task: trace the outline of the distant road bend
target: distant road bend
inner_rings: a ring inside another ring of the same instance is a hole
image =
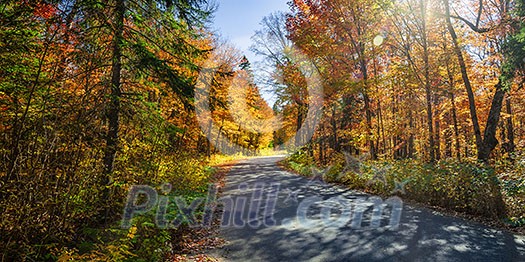
[[[221,234],[228,242],[224,249],[215,250],[212,255],[222,261],[407,261],[525,261],[525,236],[520,236],[454,217],[445,216],[429,209],[412,207],[406,204],[402,206],[397,227],[392,227],[396,222],[395,204],[390,204],[385,198],[382,206],[385,210],[376,210],[373,204],[360,209],[363,200],[370,202],[381,200],[376,197],[311,180],[282,170],[276,164],[283,157],[266,157],[246,160],[235,165],[226,178],[226,186],[222,196],[223,202],[238,206],[231,210],[231,219],[222,223]],[[381,211],[378,221],[371,218],[379,214],[375,211]]]

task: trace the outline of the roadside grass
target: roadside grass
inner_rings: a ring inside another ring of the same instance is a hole
[[[469,217],[476,217],[493,221],[500,226],[521,233],[525,232],[525,161],[517,161],[517,164],[501,163],[492,168],[472,161],[460,162],[452,160],[441,161],[435,164],[430,164],[415,160],[385,161],[366,161],[354,164],[354,168],[348,168],[343,154],[335,154],[332,159],[331,164],[327,166],[318,165],[315,160],[302,150],[288,157],[280,164],[304,176],[312,176],[312,169],[324,170],[323,178],[325,182],[341,184],[349,188],[383,196],[397,195],[407,200],[465,215]]]
[[[63,247],[54,249],[47,255],[47,259],[61,261],[175,261],[179,258],[194,255],[199,257],[204,261],[209,261],[200,252],[205,249],[219,246],[223,243],[213,235],[213,227],[193,228],[186,218],[179,227],[162,229],[156,222],[156,207],[144,214],[138,214],[133,217],[129,229],[122,228],[120,221],[113,223],[107,227],[83,228],[81,242],[74,246]],[[178,169],[177,176],[178,181],[186,181],[181,184],[173,184],[172,190],[166,195],[162,193],[162,184],[154,185],[160,196],[166,196],[169,202],[165,218],[168,222],[173,220],[182,213],[173,200],[177,197],[182,197],[187,204],[198,198],[206,198],[209,184],[220,182],[222,173],[228,172],[216,166],[232,161],[230,158],[224,158],[216,157],[214,161],[204,165],[207,161],[193,161],[184,163],[184,169],[192,172],[181,173]],[[203,203],[198,208],[195,214],[198,222],[202,217],[204,212]],[[166,177],[162,177],[168,181],[173,181]]]
[[[272,148],[266,148],[258,151],[256,155],[245,155],[241,153],[238,153],[233,155],[229,155],[217,154],[210,157],[209,161],[209,165],[212,166],[217,166],[234,161],[257,157],[275,156],[280,155],[288,155],[287,151],[283,150],[275,150]]]
[[[220,246],[224,243],[215,236],[219,223],[215,221],[211,227],[192,228],[186,219],[180,226],[169,229],[162,229],[156,223],[156,207],[144,214],[138,214],[133,217],[130,228],[122,228],[121,220],[129,189],[134,185],[146,185],[155,188],[159,197],[168,196],[169,206],[165,221],[171,221],[181,212],[175,204],[174,197],[182,197],[188,204],[198,198],[205,198],[208,193],[209,185],[214,184],[220,187],[224,182],[224,177],[235,160],[246,158],[240,155],[231,157],[215,156],[210,159],[183,155],[176,157],[155,157],[155,167],[149,159],[139,158],[139,154],[127,155],[122,161],[134,164],[127,169],[120,167],[114,182],[111,186],[112,198],[104,208],[110,211],[110,221],[106,224],[89,217],[96,215],[102,207],[101,202],[94,202],[100,194],[100,188],[95,186],[97,173],[101,170],[96,169],[81,176],[71,176],[71,185],[82,185],[68,195],[63,196],[67,199],[57,198],[55,206],[63,205],[67,215],[57,213],[55,222],[41,219],[41,215],[45,210],[34,211],[31,206],[22,204],[18,201],[3,199],[1,204],[5,207],[0,226],[2,235],[0,244],[3,260],[16,257],[29,261],[178,261],[182,258],[196,257],[201,261],[213,261],[204,254],[203,250]],[[204,202],[195,213],[198,222],[203,216]],[[36,230],[43,230],[38,234],[46,238],[26,238]],[[163,193],[162,186],[169,182],[172,188],[168,194]],[[27,180],[27,186],[36,185],[43,182]],[[48,192],[41,190],[41,195]],[[137,204],[142,204],[140,197]],[[49,191],[57,189],[45,188]]]

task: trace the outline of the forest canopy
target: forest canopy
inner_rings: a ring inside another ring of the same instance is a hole
[[[223,155],[251,156],[281,150],[292,153],[284,165],[301,173],[311,173],[312,168],[328,168],[336,181],[353,188],[379,194],[390,192],[392,188],[363,182],[356,173],[384,170],[387,182],[409,181],[407,198],[445,208],[506,221],[517,227],[525,225],[525,94],[525,0],[291,0],[288,11],[267,15],[253,36],[251,50],[265,60],[254,64],[239,50],[211,30],[217,2],[202,0],[5,0],[0,3],[0,214],[0,248],[3,260],[124,260],[137,257],[147,260],[162,260],[184,249],[182,237],[193,234],[187,225],[176,230],[163,230],[152,226],[153,214],[134,220],[131,229],[118,228],[127,193],[135,185],[150,185],[159,188],[169,182],[171,193],[184,196],[188,201],[207,194],[209,184],[217,183],[215,165]],[[270,107],[261,90],[270,88],[277,100]],[[349,170],[342,165],[355,160],[356,170]]]

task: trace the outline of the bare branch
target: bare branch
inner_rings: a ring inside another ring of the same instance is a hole
[[[495,28],[494,27],[488,28],[479,28],[479,26],[475,25],[471,22],[464,18],[458,15],[457,16],[457,12],[456,12],[456,16],[451,15],[450,17],[456,19],[463,21],[466,25],[467,25],[474,31],[478,33],[486,33],[491,31]],[[479,24],[479,21],[476,22]]]

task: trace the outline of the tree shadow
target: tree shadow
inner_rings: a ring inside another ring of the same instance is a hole
[[[360,199],[366,199],[372,196],[363,193],[321,183],[311,184],[309,179],[291,174],[278,168],[275,163],[279,159],[273,158],[247,160],[234,167],[228,176],[224,196],[233,198],[240,197],[252,198],[253,190],[239,190],[239,184],[244,183],[250,188],[257,183],[265,186],[263,196],[271,193],[270,185],[279,183],[279,193],[273,218],[278,223],[274,226],[261,226],[254,228],[247,226],[237,228],[230,226],[222,227],[221,233],[229,243],[222,249],[211,252],[227,261],[525,261],[525,237],[513,235],[507,232],[489,228],[480,224],[442,215],[429,209],[404,206],[399,226],[395,229],[388,227],[392,214],[392,208],[384,202],[385,209],[381,216],[378,229],[371,226],[374,206],[370,205],[363,213],[361,227],[352,226],[353,218],[342,227],[330,227],[322,223],[306,225],[297,222],[297,213],[300,203],[309,198],[315,196],[325,200],[308,207],[307,218],[313,221],[320,218],[321,209],[331,207],[331,218],[336,219],[341,218],[341,208],[327,200],[336,198],[344,199],[353,207],[351,213],[355,212],[355,203]],[[262,223],[266,219],[265,214],[266,202],[262,200],[257,217]],[[290,200],[286,192],[298,191],[297,202]],[[247,211],[242,218],[248,219]]]

